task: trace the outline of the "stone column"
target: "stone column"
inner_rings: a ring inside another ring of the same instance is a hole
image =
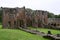
[[[3,22],[3,28],[7,28],[8,24],[8,13],[7,15],[3,15],[3,20],[2,18]]]
[[[11,27],[13,30],[14,26],[14,21],[11,21]]]
[[[35,19],[35,26],[37,29],[38,25],[38,19]]]
[[[17,20],[17,25],[18,29],[20,26],[20,22],[21,21]]]
[[[26,19],[23,19],[24,23],[24,28],[27,28],[26,21]]]
[[[15,27],[17,30],[18,26],[17,21],[16,19],[16,25]]]

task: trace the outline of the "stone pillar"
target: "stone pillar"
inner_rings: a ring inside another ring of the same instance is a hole
[[[7,28],[7,22],[4,22],[3,20],[3,27],[1,28]]]
[[[2,18],[3,22],[3,28],[7,28],[8,24],[8,14],[3,14],[3,20]]]
[[[22,20],[24,21],[24,28],[27,28],[26,21],[26,19]]]
[[[35,26],[37,29],[38,25],[38,19],[35,19]]]
[[[16,19],[16,30],[18,27],[18,23]]]
[[[18,28],[18,21],[16,19],[16,28]]]
[[[15,19],[14,24],[14,28],[17,29],[17,21]]]
[[[17,25],[18,29],[20,26],[20,22],[21,21],[17,20]]]
[[[13,30],[14,26],[14,21],[11,21],[11,27]]]

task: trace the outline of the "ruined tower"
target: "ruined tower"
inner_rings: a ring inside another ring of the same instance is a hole
[[[26,27],[26,23],[25,14],[25,7],[21,7],[23,8],[3,8],[3,28],[15,28],[22,27]]]

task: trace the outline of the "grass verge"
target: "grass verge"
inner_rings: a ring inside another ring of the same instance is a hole
[[[16,29],[1,29],[2,25],[0,25],[0,40],[47,40],[49,39],[44,39],[44,38],[38,35],[34,35],[20,30]]]

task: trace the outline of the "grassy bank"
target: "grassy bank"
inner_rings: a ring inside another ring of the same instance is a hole
[[[15,29],[2,29],[2,25],[0,25],[0,40],[48,40],[50,39],[46,39],[41,36],[28,33],[21,30]],[[37,30],[39,30],[39,31],[47,33],[47,31],[50,29],[38,28]],[[60,33],[60,31],[59,30],[55,30],[51,29],[51,32],[54,34]],[[35,30],[36,30],[36,29],[37,28],[30,28]]]
[[[34,35],[20,30],[16,29],[1,29],[2,24],[1,26],[0,24],[0,40],[47,40],[49,39],[44,39],[44,38],[38,35]]]
[[[45,28],[36,28],[28,27],[31,29],[37,30],[41,32],[47,33],[48,31],[49,30],[50,30],[52,34],[60,34],[60,30],[49,29]]]

